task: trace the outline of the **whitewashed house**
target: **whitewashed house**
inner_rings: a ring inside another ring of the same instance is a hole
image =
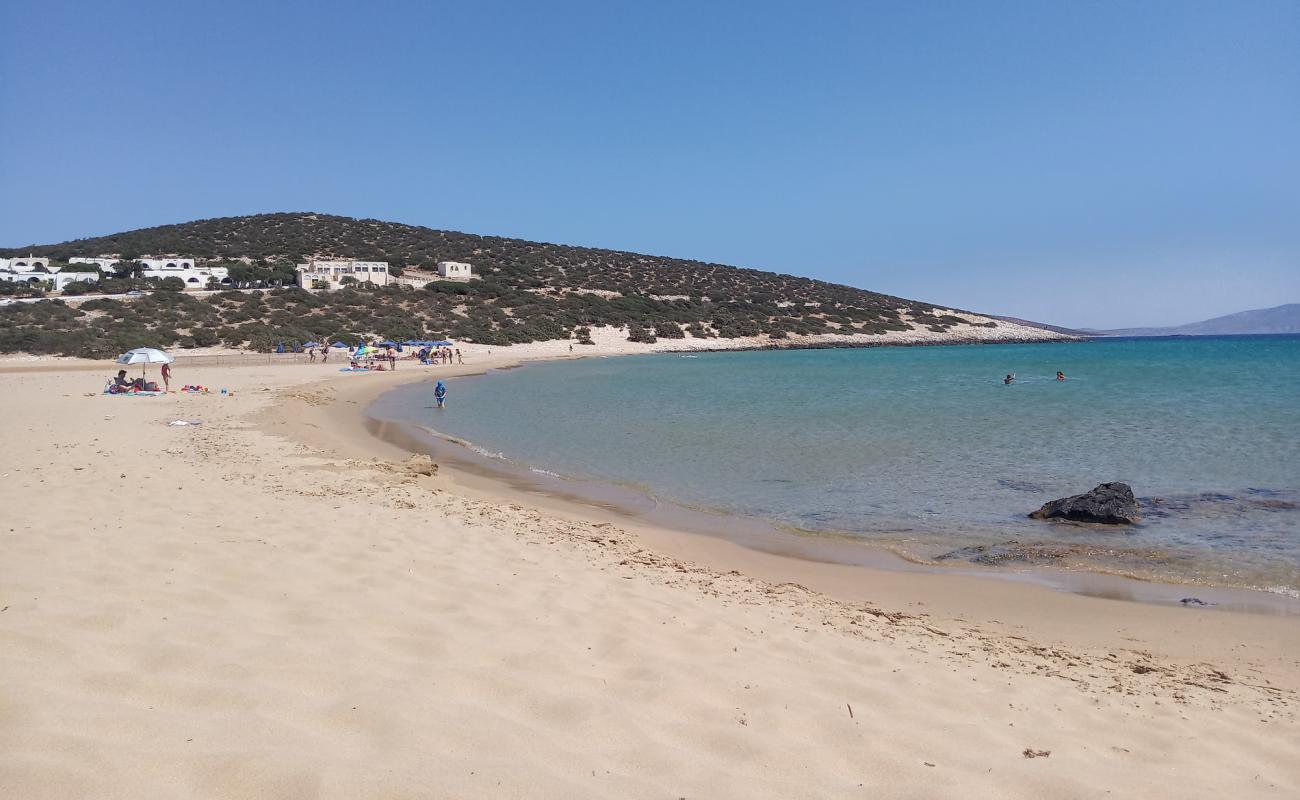
[[[313,288],[318,284],[324,284],[326,288],[333,290],[343,286],[347,277],[359,283],[370,283],[381,286],[387,286],[392,280],[388,262],[378,261],[360,261],[348,259],[326,259],[313,257],[306,263],[297,265],[298,285],[302,288]]]
[[[98,257],[73,257],[68,259],[69,264],[83,264],[96,266],[103,272],[111,272],[120,259],[115,256],[102,256]]]
[[[68,271],[55,267],[46,272],[40,272],[29,269],[18,271],[11,269],[0,269],[0,280],[16,283],[39,284],[47,284],[53,291],[62,291],[68,284],[78,281],[94,282],[100,278],[99,273]]]
[[[195,258],[174,256],[160,257],[145,256],[134,260],[143,266],[139,277],[161,279],[169,277],[175,277],[183,281],[187,289],[204,289],[211,279],[222,285],[230,285],[228,269],[224,267],[208,267],[197,264]],[[93,264],[106,273],[111,273],[121,261],[120,257],[101,256],[99,257],[74,257],[69,259],[69,264]]]
[[[450,261],[439,261],[436,266],[436,271],[439,277],[444,279],[459,280],[467,280],[473,277],[471,265],[467,263]]]
[[[211,281],[224,285],[230,285],[229,270],[224,267],[208,267],[195,264],[194,259],[177,257],[159,258],[145,257],[136,260],[144,266],[140,277],[161,279],[172,277],[182,280],[188,289],[203,289]]]
[[[32,256],[22,257],[20,256],[8,259],[3,259],[7,262],[0,267],[16,273],[37,272],[42,272],[49,271],[49,258]]]
[[[99,272],[76,272],[69,270],[59,270],[49,276],[52,286],[55,291],[62,291],[70,284],[76,282],[95,282],[99,280],[101,276]]]
[[[13,283],[22,283],[39,284],[53,276],[48,273],[20,272],[10,269],[0,269],[0,280]]]

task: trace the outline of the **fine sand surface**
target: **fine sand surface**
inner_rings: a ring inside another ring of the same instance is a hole
[[[1152,605],[1080,596],[1003,580],[816,564],[748,550],[724,540],[656,530],[616,514],[512,493],[476,476],[432,470],[366,433],[361,413],[371,398],[399,382],[511,364],[517,353],[470,349],[466,368],[400,367],[395,374],[340,375],[337,365],[178,369],[175,380],[236,389],[234,396],[105,397],[97,394],[112,365],[46,361],[0,367],[0,509],[0,798],[886,797],[1300,797],[1300,617]],[[175,419],[203,420],[200,426],[169,427]]]

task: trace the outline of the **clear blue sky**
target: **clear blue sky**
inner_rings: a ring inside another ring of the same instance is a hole
[[[492,3],[77,2],[10,0],[0,5],[0,245],[43,243],[196,218],[285,210],[314,210],[475,232],[689,257],[802,274],[949,305],[1073,325],[1168,324],[1300,299],[1300,2],[807,2]]]

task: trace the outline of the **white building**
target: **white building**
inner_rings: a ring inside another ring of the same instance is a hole
[[[60,271],[56,269],[50,272],[16,271],[9,269],[0,269],[0,280],[16,283],[20,282],[34,285],[45,284],[54,291],[62,291],[68,284],[78,281],[94,282],[100,278],[99,273]]]
[[[195,258],[174,256],[160,257],[147,257],[135,258],[135,262],[143,266],[139,277],[161,279],[172,277],[182,280],[188,289],[201,289],[206,287],[211,279],[224,286],[231,283],[228,269],[224,267],[208,267],[196,264]],[[92,264],[100,268],[101,272],[112,273],[121,260],[117,257],[102,256],[98,257],[74,257],[69,259],[69,264]]]
[[[6,269],[16,273],[49,271],[49,259],[45,257],[37,257],[33,256],[23,257],[19,256],[9,259],[0,259],[0,269]]]
[[[456,280],[466,280],[473,277],[471,265],[467,263],[450,261],[442,261],[437,263],[436,268],[437,273],[440,278]]]
[[[224,267],[216,267],[196,266],[193,258],[141,258],[136,261],[144,265],[140,277],[162,279],[173,277],[180,279],[190,289],[204,289],[211,281],[225,286],[231,283],[228,269]]]
[[[361,261],[345,259],[328,259],[310,258],[307,263],[297,265],[298,283],[301,288],[314,288],[318,283],[325,284],[328,289],[337,289],[344,285],[346,277],[360,283],[368,282],[376,285],[385,286],[392,282],[388,262],[376,261]]]
[[[104,272],[111,272],[120,259],[117,257],[100,256],[102,257],[73,257],[68,259],[70,264],[85,264],[94,265]]]
[[[0,269],[0,280],[15,283],[20,282],[34,284],[38,284],[53,276],[46,273],[18,272],[11,269]]]
[[[143,265],[146,271],[169,271],[194,269],[195,263],[194,258],[170,257],[150,257],[146,256],[134,260]]]
[[[99,272],[75,272],[67,270],[61,270],[49,276],[55,291],[62,291],[70,284],[74,282],[95,282],[99,280],[101,276]]]

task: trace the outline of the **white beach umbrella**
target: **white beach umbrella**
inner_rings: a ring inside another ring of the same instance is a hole
[[[138,364],[142,366],[142,377],[144,374],[144,365],[152,363],[171,363],[176,359],[162,351],[151,348],[137,348],[124,353],[116,359],[117,363],[127,365],[133,365]]]

